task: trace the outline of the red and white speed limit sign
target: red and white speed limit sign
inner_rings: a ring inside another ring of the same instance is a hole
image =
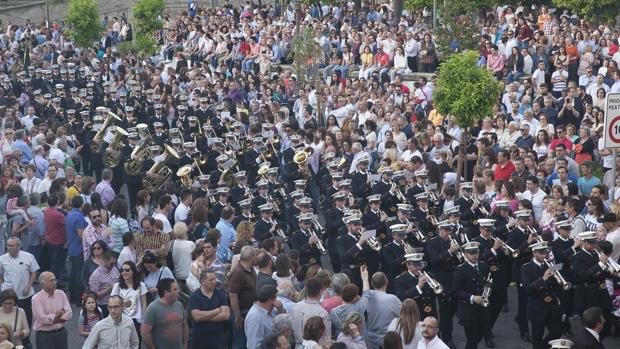
[[[620,93],[611,93],[607,95],[606,104],[605,123],[604,140],[604,144],[606,148],[620,148]]]

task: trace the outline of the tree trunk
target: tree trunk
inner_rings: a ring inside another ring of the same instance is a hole
[[[403,8],[403,0],[394,0],[393,3],[393,7],[395,19],[396,22],[400,21],[400,17],[402,16]]]
[[[456,175],[455,196],[455,201],[459,197],[461,178],[461,173],[463,172],[465,156],[465,149],[466,139],[468,131],[467,128],[462,132],[459,147],[459,155],[458,159]]]
[[[324,124],[323,119],[322,100],[321,95],[322,89],[320,85],[319,71],[318,64],[315,70],[314,71],[314,79],[316,91],[317,107],[317,122],[318,126],[323,126]]]

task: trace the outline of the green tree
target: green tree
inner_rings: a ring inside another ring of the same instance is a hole
[[[591,19],[591,18],[602,19],[612,19],[617,15],[620,10],[620,2],[617,0],[551,0],[558,7],[566,8],[573,12]]]
[[[299,32],[294,35],[292,45],[293,59],[293,68],[297,77],[297,85],[298,89],[304,87],[312,79],[317,90],[317,98],[318,110],[321,111],[320,84],[319,72],[318,70],[319,64],[324,62],[325,54],[323,50],[315,40],[317,33],[311,26],[304,26],[300,28]],[[319,118],[317,122],[322,123],[322,118]]]
[[[79,47],[84,47],[92,46],[93,42],[98,39],[103,29],[99,21],[99,5],[98,0],[69,0],[69,7],[66,21],[70,26],[69,35]]]
[[[470,127],[482,118],[493,114],[493,107],[497,102],[498,94],[500,90],[499,83],[487,69],[476,66],[479,55],[476,51],[466,51],[461,53],[453,54],[440,65],[437,81],[437,86],[433,93],[433,100],[438,112],[446,116],[453,115],[456,123],[463,130],[460,141],[457,171],[457,182],[456,189],[458,193],[465,152],[465,146]]]
[[[133,6],[133,17],[135,33],[136,44],[142,54],[150,56],[157,52],[157,40],[154,38],[157,31],[163,28],[163,23],[162,19],[165,6],[165,0],[140,0]]]

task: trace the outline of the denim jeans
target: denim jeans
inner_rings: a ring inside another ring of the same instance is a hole
[[[235,325],[235,321],[234,312],[231,311],[230,322],[231,320],[231,325],[233,329],[232,348],[235,349],[245,349],[247,345],[247,339],[245,334],[244,327],[239,328]],[[248,314],[248,310],[241,310],[241,315],[244,316]]]

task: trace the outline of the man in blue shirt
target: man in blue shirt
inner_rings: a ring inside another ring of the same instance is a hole
[[[215,228],[219,230],[221,234],[221,239],[217,253],[217,257],[225,263],[230,262],[232,255],[230,251],[230,244],[236,240],[236,231],[232,223],[235,219],[234,210],[229,206],[225,206],[222,210],[220,219]]]
[[[33,154],[30,147],[24,140],[25,134],[24,129],[15,131],[15,141],[11,148],[14,150],[19,150],[22,155],[20,162],[23,164],[29,164],[33,158]]]
[[[72,209],[68,214],[65,221],[67,233],[68,254],[71,262],[70,282],[69,286],[70,296],[70,302],[81,304],[82,284],[80,281],[82,270],[82,266],[84,262],[82,246],[82,237],[83,231],[86,227],[87,223],[81,210],[84,203],[82,196],[77,196],[72,199]]]
[[[585,196],[590,196],[593,187],[601,183],[600,179],[592,175],[592,171],[591,170],[593,165],[592,161],[586,160],[581,165],[581,171],[583,175],[577,181],[578,188],[580,193]]]
[[[192,293],[189,298],[189,310],[193,320],[192,333],[192,348],[196,349],[201,348],[205,348],[207,342],[209,348],[220,349],[227,348],[227,335],[226,330],[230,316],[230,311],[227,299],[227,295],[220,289],[215,287],[217,283],[215,273],[208,268],[200,274],[200,288]]]

